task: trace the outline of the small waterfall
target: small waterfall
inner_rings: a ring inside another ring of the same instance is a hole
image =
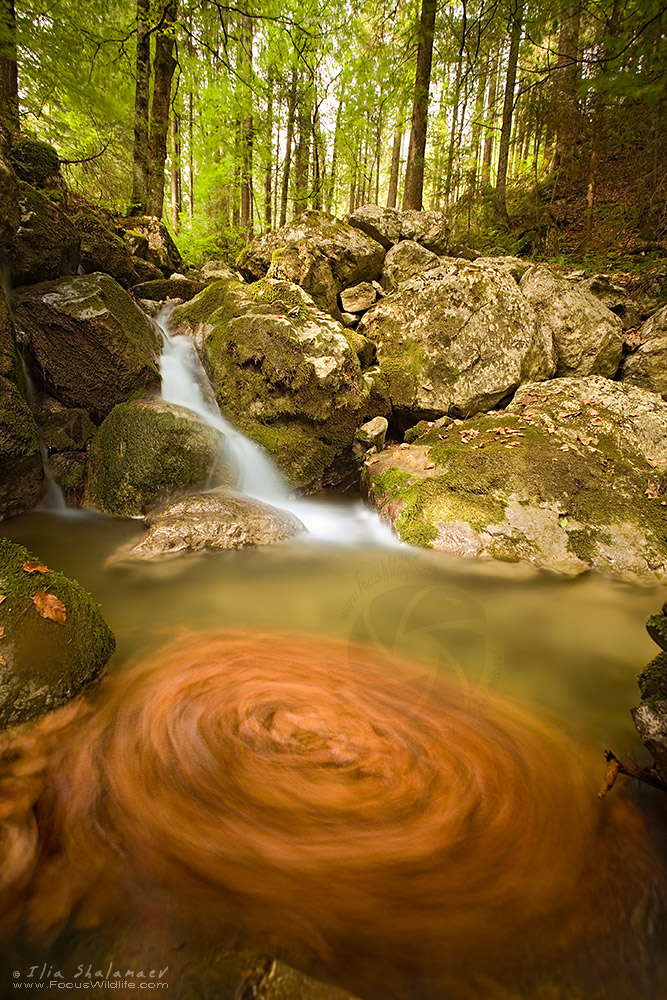
[[[210,384],[202,367],[191,339],[183,335],[171,335],[167,329],[169,311],[164,310],[154,318],[164,337],[164,346],[160,361],[162,381],[162,398],[167,402],[182,406],[194,411],[206,422],[224,435],[226,455],[239,473],[239,492],[295,514],[309,531],[311,538],[347,545],[372,544],[394,547],[399,544],[388,526],[361,502],[343,505],[290,496],[289,487],[261,448],[238,431],[219,411]]]

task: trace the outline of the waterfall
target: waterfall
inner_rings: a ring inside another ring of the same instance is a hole
[[[224,434],[225,454],[239,474],[239,492],[295,514],[307,528],[311,538],[348,545],[375,544],[395,546],[399,544],[387,525],[362,503],[340,505],[330,502],[290,496],[289,486],[261,448],[238,431],[219,411],[208,379],[202,368],[192,340],[187,336],[170,334],[166,328],[169,311],[163,310],[155,319],[163,335],[164,345],[160,361],[162,384],[162,398],[167,402],[186,407],[196,413],[208,424]]]

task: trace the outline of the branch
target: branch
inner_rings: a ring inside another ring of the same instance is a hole
[[[607,764],[605,775],[598,797],[603,798],[613,787],[619,773],[625,775],[663,791],[667,793],[667,785],[656,773],[654,765],[646,767],[637,767],[623,764],[610,750],[606,750],[604,754]]]
[[[108,139],[102,149],[97,153],[87,157],[72,160],[66,159],[60,159],[60,164],[66,166],[90,162],[102,156],[106,151],[110,143]]]

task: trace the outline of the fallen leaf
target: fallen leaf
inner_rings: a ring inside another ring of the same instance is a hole
[[[6,666],[6,661],[2,655],[0,655],[0,666]]]
[[[399,444],[399,448],[403,450],[408,449],[410,446],[410,444],[406,442]]]
[[[655,468],[658,464],[656,460],[651,459],[647,459],[647,463],[650,467]]]
[[[365,461],[365,465],[368,466],[376,463],[380,460],[376,457],[372,457]]]
[[[434,391],[434,386],[430,383],[426,383],[422,385],[422,389],[429,391]]]
[[[594,426],[601,426],[602,422],[601,418],[597,417],[595,417],[589,422]]]
[[[592,439],[589,437],[578,435],[578,438],[581,443],[585,445],[589,445],[590,444]]]
[[[660,496],[660,492],[657,484],[651,481],[647,482],[647,489],[644,491],[646,496],[650,499],[658,499]]]
[[[44,573],[50,573],[53,571],[45,566],[37,562],[28,561],[24,563],[22,568],[26,572],[31,573],[35,572]]]
[[[424,469],[426,470],[435,468],[435,463],[431,462],[429,462],[425,464]]]
[[[66,609],[64,604],[54,595],[43,592],[38,592],[33,596],[33,601],[39,615],[44,618],[52,620],[59,624],[64,625],[66,621]]]
[[[392,458],[397,459],[403,458],[401,452],[397,449],[392,453]]]
[[[0,626],[0,639],[4,637],[4,626]]]
[[[570,448],[568,444],[565,444],[561,446],[559,450],[563,451],[564,452],[569,452]]]
[[[6,595],[2,594],[0,594],[0,603],[1,603],[6,599]]]

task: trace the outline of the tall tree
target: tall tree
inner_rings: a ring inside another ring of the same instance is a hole
[[[523,7],[523,0],[511,0],[511,8],[510,19],[511,23],[510,46],[505,83],[502,123],[499,145],[497,174],[494,200],[496,213],[502,220],[507,220],[506,191],[510,142],[513,118],[514,98],[518,58],[522,31]]]
[[[557,117],[554,165],[556,169],[569,160],[580,130],[577,126],[579,116],[577,88],[579,80],[579,70],[578,53],[580,22],[581,0],[562,0],[556,80],[557,84]]]
[[[150,117],[149,144],[148,192],[147,205],[148,212],[158,218],[162,217],[164,198],[165,168],[170,115],[170,103],[172,82],[176,63],[174,56],[175,34],[175,26],[178,0],[170,0],[162,9],[157,28],[155,51],[154,78]]]
[[[403,208],[421,210],[422,204],[427,125],[433,44],[437,0],[422,0],[419,30],[419,38],[409,147],[406,169]]]
[[[0,0],[0,129],[6,134],[6,139],[19,132],[19,104],[16,23],[14,0]]]
[[[151,55],[150,0],[137,0],[136,17],[135,103],[134,116],[134,138],[131,200],[129,208],[129,214],[141,215],[146,213],[148,201],[149,149],[149,119]]]

